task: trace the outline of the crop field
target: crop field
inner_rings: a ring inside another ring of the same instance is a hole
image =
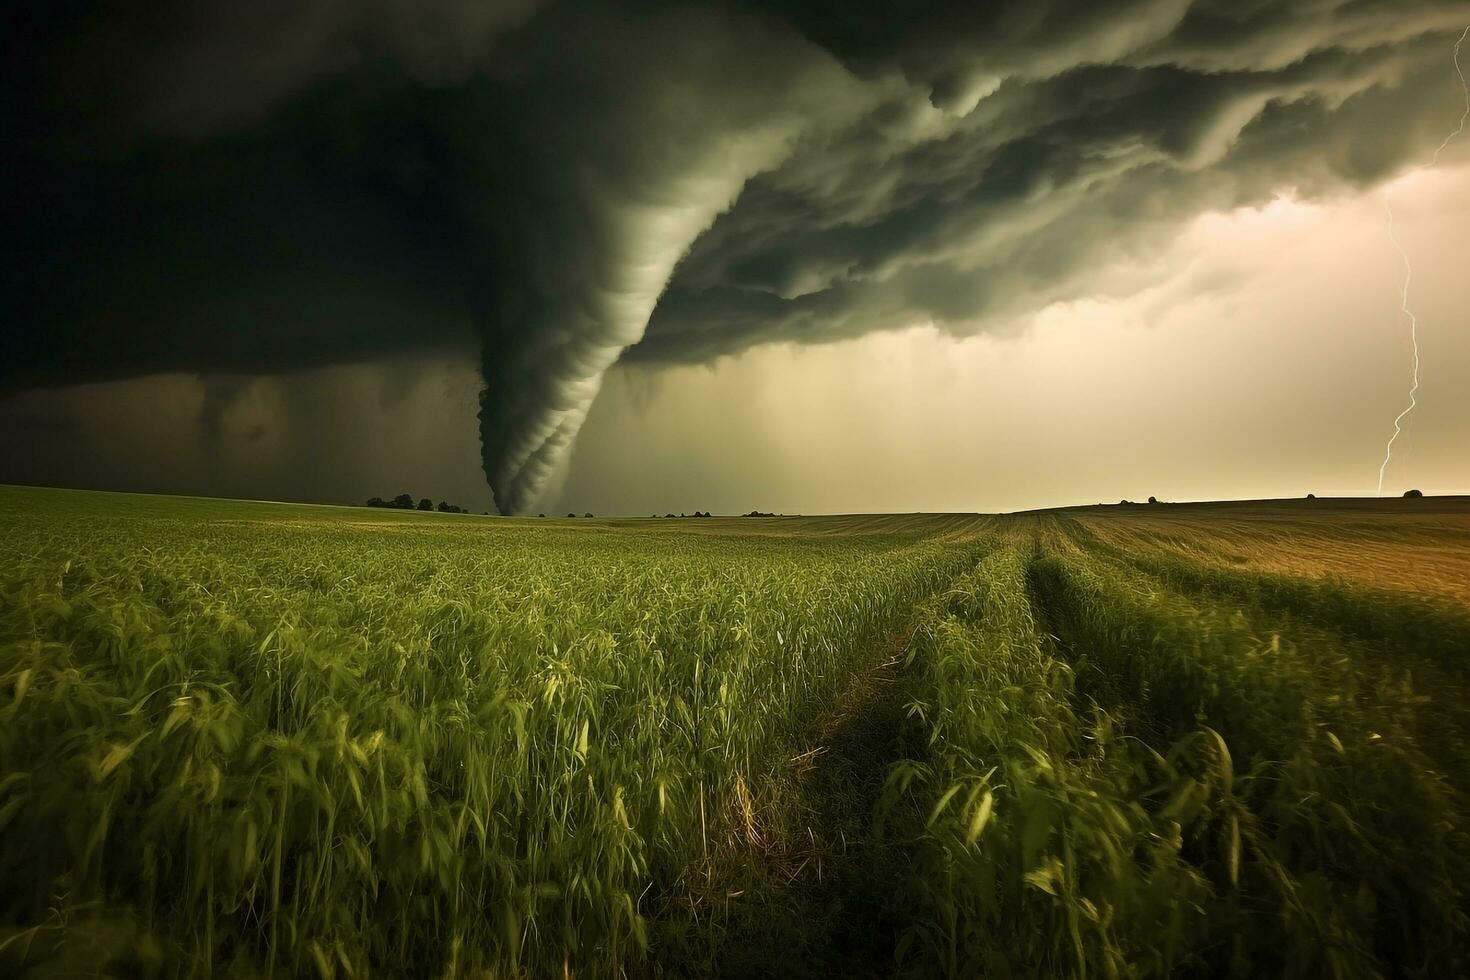
[[[535,520],[0,487],[0,976],[631,977],[1017,976],[1429,977],[1470,975],[1470,501],[1455,499],[1106,507],[999,516]]]

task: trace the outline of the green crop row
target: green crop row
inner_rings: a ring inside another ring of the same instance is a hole
[[[773,779],[814,715],[871,656],[880,636],[967,561],[968,549],[883,534],[829,540],[638,534],[592,528],[466,532],[456,527],[238,524],[160,521],[63,526],[13,538],[0,587],[0,912],[12,929],[0,955],[15,965],[121,916],[128,956],[172,960],[183,970],[286,968],[289,973],[331,975],[615,974],[646,957],[649,909],[692,886],[690,870],[739,844],[742,813]]]
[[[1367,587],[1334,580],[1317,580],[1253,570],[1231,568],[1204,560],[1195,560],[1162,548],[1128,551],[1102,541],[1079,522],[1069,522],[1067,533],[1085,543],[1089,550],[1123,561],[1180,590],[1194,592],[1226,602],[1289,615],[1308,623],[1348,634],[1372,644],[1386,657],[1407,661],[1427,660],[1462,680],[1470,670],[1470,610],[1443,599]]]
[[[1462,772],[1449,772],[1414,741],[1412,716],[1423,698],[1372,686],[1337,637],[1309,630],[1271,635],[1244,609],[1219,602],[1203,606],[1150,577],[1044,527],[1036,540],[1014,539],[925,605],[910,650],[911,718],[926,750],[892,768],[882,828],[907,838],[914,854],[905,896],[913,910],[902,958],[914,976],[1437,976],[1459,973],[1466,939]]]
[[[927,755],[893,767],[889,820],[905,801],[916,852],[909,894],[916,908],[908,952],[915,973],[951,976],[1157,976],[1200,966],[1205,924],[1200,911],[1213,892],[1209,872],[1220,866],[1233,877],[1240,853],[1239,830],[1229,792],[1232,775],[1229,755],[1212,732],[1185,739],[1166,758],[1125,735],[1116,717],[1077,696],[1072,667],[1054,653],[1035,616],[1026,585],[1031,545],[1018,542],[983,559],[977,568],[931,604],[910,649],[915,697],[910,714],[927,735]],[[1191,863],[1205,851],[1215,856],[1211,867]]]
[[[1053,626],[1066,638],[1094,697],[1137,720],[1132,730],[1159,748],[1206,725],[1219,733],[1240,771],[1233,791],[1251,817],[1240,825],[1243,839],[1241,895],[1228,921],[1232,941],[1249,949],[1251,969],[1295,975],[1374,976],[1393,968],[1435,976],[1459,963],[1467,933],[1462,886],[1465,864],[1462,794],[1454,787],[1464,773],[1448,773],[1415,742],[1413,717],[1424,698],[1411,688],[1384,690],[1336,635],[1299,627],[1286,634],[1273,631],[1248,609],[1220,601],[1201,603],[1132,568],[1050,535],[1046,554],[1031,565],[1032,585]]]

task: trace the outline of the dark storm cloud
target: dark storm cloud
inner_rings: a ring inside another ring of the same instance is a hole
[[[485,386],[480,415],[484,470],[504,511],[528,507],[575,438],[606,369],[620,357],[694,361],[768,340],[824,341],[922,321],[968,333],[1062,298],[1109,289],[1089,277],[1100,256],[1155,248],[1198,212],[1262,201],[1285,188],[1320,196],[1382,179],[1442,135],[1446,53],[1465,16],[1461,2],[1148,0],[979,3],[503,3],[318,0],[314,3],[62,4],[15,25],[6,44],[8,116],[6,318],[0,385],[20,386],[178,370],[239,376],[479,344]],[[231,401],[228,381],[204,407],[217,417]]]

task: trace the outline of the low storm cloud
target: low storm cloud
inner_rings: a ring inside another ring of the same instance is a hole
[[[1169,0],[937,3],[364,2],[38,4],[12,16],[5,44],[7,251],[0,393],[173,372],[209,379],[200,410],[205,439],[246,384],[239,379],[449,352],[478,359],[483,472],[503,513],[533,507],[574,441],[612,365],[698,363],[770,342],[817,344],[920,325],[963,336],[989,331],[1056,302],[1144,286],[1096,275],[1104,259],[1159,251],[1199,214],[1261,204],[1282,193],[1321,201],[1376,185],[1430,154],[1445,136],[1447,54],[1468,20],[1463,2]]]

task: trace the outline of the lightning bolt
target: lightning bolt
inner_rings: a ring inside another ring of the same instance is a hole
[[[1381,497],[1386,469],[1391,458],[1393,444],[1401,433],[1401,423],[1417,406],[1416,397],[1419,383],[1420,355],[1417,340],[1417,320],[1408,303],[1410,286],[1412,278],[1412,268],[1409,256],[1395,234],[1392,207],[1387,205],[1390,239],[1402,258],[1404,269],[1404,277],[1401,298],[1401,312],[1409,319],[1413,353],[1413,371],[1408,405],[1394,420],[1394,432],[1387,442],[1384,458],[1379,470],[1377,495]]]
[[[1412,381],[1409,391],[1409,404],[1394,419],[1394,430],[1385,447],[1385,455],[1379,471],[1377,495],[1381,497],[1386,470],[1392,457],[1392,447],[1402,431],[1402,424],[1417,406],[1417,393],[1420,383],[1420,353],[1417,340],[1417,320],[1409,305],[1409,292],[1412,279],[1412,267],[1409,255],[1396,236],[1391,205],[1386,203],[1389,236],[1392,243],[1401,256],[1404,268],[1404,277],[1401,295],[1401,312],[1409,321],[1413,355]],[[1447,135],[1432,156],[1430,166],[1436,165],[1441,154],[1449,144],[1463,133],[1470,116],[1470,88],[1459,60],[1460,50],[1470,32],[1468,25],[1455,43],[1453,49],[1453,62],[1464,93],[1465,108],[1455,129]]]
[[[1436,165],[1440,155],[1451,142],[1463,133],[1467,122],[1470,118],[1470,87],[1459,61],[1459,55],[1461,47],[1470,33],[1470,25],[1467,26],[1453,47],[1453,59],[1455,68],[1461,83],[1465,101],[1465,107],[1456,129],[1446,136],[1431,158],[1431,166]]]

